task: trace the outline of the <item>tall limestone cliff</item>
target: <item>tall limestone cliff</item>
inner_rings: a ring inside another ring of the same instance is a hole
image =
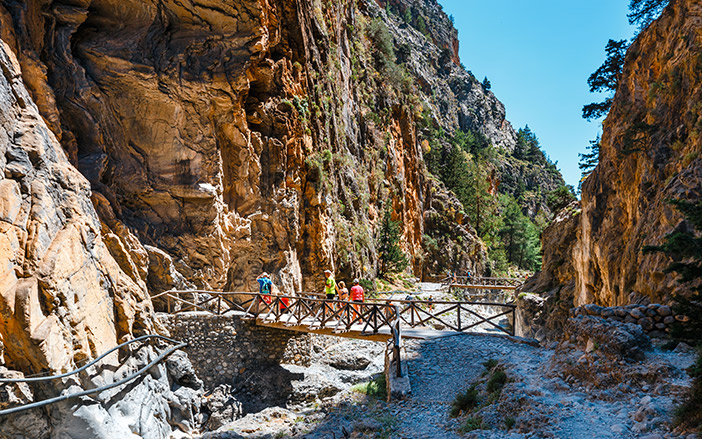
[[[0,2],[0,35],[18,57],[24,79],[46,123],[59,140],[72,164],[89,180],[106,244],[122,269],[134,279],[145,279],[152,292],[183,284],[209,288],[251,289],[256,272],[271,271],[277,284],[285,291],[312,290],[327,267],[344,276],[373,277],[377,266],[375,243],[379,213],[386,202],[392,205],[394,218],[403,220],[403,245],[416,275],[431,273],[448,266],[469,267],[478,272],[485,266],[485,248],[463,216],[459,202],[427,174],[417,122],[426,115],[450,134],[457,129],[482,133],[508,157],[517,136],[505,118],[504,106],[458,63],[456,30],[435,1],[392,0],[391,4],[369,0],[340,2],[255,0],[188,2],[145,0],[56,0],[45,2]],[[392,12],[393,8],[410,13],[412,26]],[[426,236],[440,242],[440,248],[426,249]],[[546,179],[554,189],[559,179]],[[175,273],[165,283],[162,273]]]
[[[276,284],[286,292],[315,289],[326,267],[345,277],[374,277],[378,263],[375,239],[383,208],[391,205],[393,217],[402,221],[402,244],[416,275],[432,274],[446,268],[470,268],[479,274],[486,266],[486,248],[467,219],[460,201],[426,170],[427,125],[450,134],[459,130],[481,134],[498,150],[504,175],[532,174],[528,190],[553,189],[563,182],[559,175],[543,174],[512,156],[517,138],[498,99],[459,64],[457,32],[435,0],[341,0],[202,0],[52,0],[28,1],[0,0],[0,225],[0,256],[3,260],[0,287],[0,366],[26,373],[67,371],[125,340],[154,330],[153,307],[148,294],[174,287],[252,289],[254,276],[261,270],[272,272]],[[70,429],[83,424],[83,437],[100,437],[106,431],[123,438],[138,430],[143,437],[161,437],[170,430],[169,422],[186,425],[193,392],[178,385],[179,396],[170,394],[168,373],[162,368],[127,391],[124,403],[83,405],[81,423],[72,423],[75,412],[60,407],[36,418],[37,437],[78,434]],[[526,208],[531,214],[544,208],[541,193]],[[45,392],[48,397],[73,384],[69,379]]]
[[[571,206],[573,215],[558,222],[544,236],[544,270],[526,288],[535,291],[549,290],[575,306],[591,302],[603,305],[618,305],[645,298],[653,302],[670,302],[672,294],[685,292],[675,279],[675,275],[663,273],[670,261],[662,255],[642,253],[642,246],[661,244],[664,236],[678,227],[688,227],[680,214],[668,201],[672,199],[699,200],[702,192],[702,56],[702,5],[696,0],[672,0],[659,19],[639,34],[628,51],[622,74],[611,111],[605,120],[598,165],[582,186],[582,211]]]
[[[5,378],[21,378],[23,374],[60,374],[75,369],[129,339],[154,332],[155,321],[144,278],[125,264],[124,255],[107,247],[112,237],[101,224],[92,201],[89,183],[68,160],[61,146],[42,118],[20,75],[20,65],[7,44],[0,40],[0,268],[0,374]],[[166,438],[172,430],[171,423],[194,428],[193,413],[198,403],[197,390],[183,386],[176,396],[172,391],[172,381],[164,365],[158,365],[153,374],[128,387],[102,393],[99,400],[86,400],[83,407],[74,406],[71,401],[0,417],[0,438],[84,438],[133,437]],[[74,375],[32,385],[1,383],[0,388],[0,410],[98,386],[104,382],[99,370],[109,369],[108,376],[127,376],[158,355],[150,346],[141,346],[136,359],[114,353],[104,358],[99,369],[90,368],[85,376]],[[176,365],[187,365],[187,359],[181,359]]]

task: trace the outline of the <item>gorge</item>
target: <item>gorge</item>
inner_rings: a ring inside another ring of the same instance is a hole
[[[388,287],[438,279],[448,271],[486,275],[534,273],[524,288],[526,334],[552,346],[554,370],[568,369],[568,349],[589,356],[591,343],[576,336],[579,330],[613,331],[643,345],[648,336],[634,324],[621,330],[617,322],[593,323],[572,309],[584,306],[675,305],[677,295],[690,298],[696,284],[679,283],[666,255],[641,253],[644,245],[660,245],[670,231],[693,228],[667,200],[699,202],[701,161],[702,7],[696,0],[672,0],[660,17],[640,33],[628,51],[610,113],[605,121],[597,168],[583,182],[581,200],[552,204],[549,195],[568,189],[555,164],[550,161],[529,128],[514,130],[499,99],[460,62],[457,31],[436,0],[197,0],[1,0],[0,5],[0,245],[0,376],[67,373],[123,342],[146,334],[177,334],[178,329],[158,315],[150,297],[169,290],[254,291],[259,273],[270,272],[277,292],[294,295],[321,290],[327,268],[340,279],[360,278],[370,293],[379,288],[383,254],[378,240],[386,212],[399,229],[398,245],[408,262]],[[0,437],[125,437],[188,437],[196,434],[217,377],[196,377],[189,358],[181,352],[124,391],[46,411],[34,411],[23,418],[0,418]],[[0,394],[0,408],[91,387],[144,366],[158,356],[164,346],[146,345],[105,358],[108,371],[88,380],[75,378],[36,388],[4,387]],[[665,364],[668,379],[689,380],[675,359],[662,354],[651,368]],[[521,372],[537,373],[536,354],[522,347],[514,349],[526,362]],[[324,339],[315,339],[305,349],[328,362]],[[256,369],[249,345],[243,350],[252,362],[233,360],[231,369]],[[379,371],[371,360],[367,375],[349,373],[348,386]],[[690,386],[676,384],[664,404]],[[230,420],[247,414],[230,404]],[[487,349],[502,352],[500,343],[480,342]],[[520,224],[519,245],[509,230]],[[289,358],[275,350],[276,361]]]

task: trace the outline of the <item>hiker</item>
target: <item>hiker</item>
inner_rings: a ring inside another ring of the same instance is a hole
[[[333,301],[335,298],[338,288],[338,287],[331,271],[332,270],[324,270],[325,278],[325,293],[327,301]],[[335,304],[331,303],[330,307],[333,311],[335,308]]]
[[[359,316],[361,306],[364,300],[364,291],[362,287],[359,283],[358,278],[353,280],[353,285],[350,291],[351,300],[354,304],[355,313],[354,320]]]
[[[259,292],[262,296],[263,301],[267,304],[270,304],[272,301],[272,297],[270,296],[272,289],[272,282],[267,272],[264,272],[256,278],[259,284]]]
[[[346,301],[350,300],[349,299],[349,292],[348,287],[347,289],[344,281],[340,281],[338,282],[339,296],[339,300]]]

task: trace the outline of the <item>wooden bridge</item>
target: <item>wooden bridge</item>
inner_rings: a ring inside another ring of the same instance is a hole
[[[490,329],[514,336],[515,304],[456,301],[371,299],[360,303],[322,298],[319,294],[286,295],[266,294],[250,292],[178,291],[171,290],[151,297],[154,304],[160,304],[166,312],[202,311],[218,315],[234,312],[243,313],[245,317],[254,319],[258,325],[308,333],[386,341],[386,372],[394,370],[388,381],[390,388],[395,379],[403,376],[400,351],[402,337],[423,339],[446,335],[446,331],[465,332],[485,324]],[[502,325],[495,320],[507,318],[507,325]],[[492,312],[487,316],[482,315],[496,308],[498,312]]]
[[[362,303],[326,299],[317,294],[287,295],[265,294],[250,292],[180,291],[171,290],[151,297],[155,304],[161,302],[161,308],[167,312],[203,311],[218,315],[234,312],[240,312],[255,320],[258,325],[298,331],[346,337],[384,340],[392,335],[393,328],[402,326],[405,337],[427,338],[431,336],[431,331],[443,331],[466,332],[482,326],[498,332],[514,335],[514,304],[460,301],[369,299]],[[498,319],[508,319],[508,325],[501,325]]]
[[[515,290],[522,286],[525,280],[522,278],[509,278],[487,277],[459,276],[451,276],[443,279],[441,284],[451,288],[472,289]]]

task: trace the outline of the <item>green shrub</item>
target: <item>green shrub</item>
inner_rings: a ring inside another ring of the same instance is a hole
[[[702,347],[698,349],[698,356],[696,362],[686,371],[693,379],[692,385],[687,398],[683,403],[676,408],[675,413],[675,425],[683,424],[691,427],[699,432],[702,432]]]
[[[478,416],[474,416],[476,417],[471,417],[466,420],[464,424],[460,429],[460,432],[465,433],[476,430],[480,430],[484,428],[482,418]]]
[[[478,402],[478,391],[474,383],[467,391],[463,393],[459,393],[454,399],[450,413],[450,417],[457,417],[461,412],[465,412],[471,410],[477,406]]]
[[[491,370],[497,366],[498,362],[497,360],[493,359],[488,359],[488,360],[482,363],[482,364],[487,370]]]
[[[513,428],[516,423],[516,421],[514,417],[509,417],[505,418],[505,426],[507,430]]]
[[[370,397],[376,398],[380,400],[386,400],[387,398],[386,379],[384,374],[380,374],[375,378],[371,381],[355,385],[350,389],[353,391],[364,394]]]
[[[486,385],[487,391],[491,393],[501,391],[507,381],[507,375],[503,370],[499,369],[493,372]]]

